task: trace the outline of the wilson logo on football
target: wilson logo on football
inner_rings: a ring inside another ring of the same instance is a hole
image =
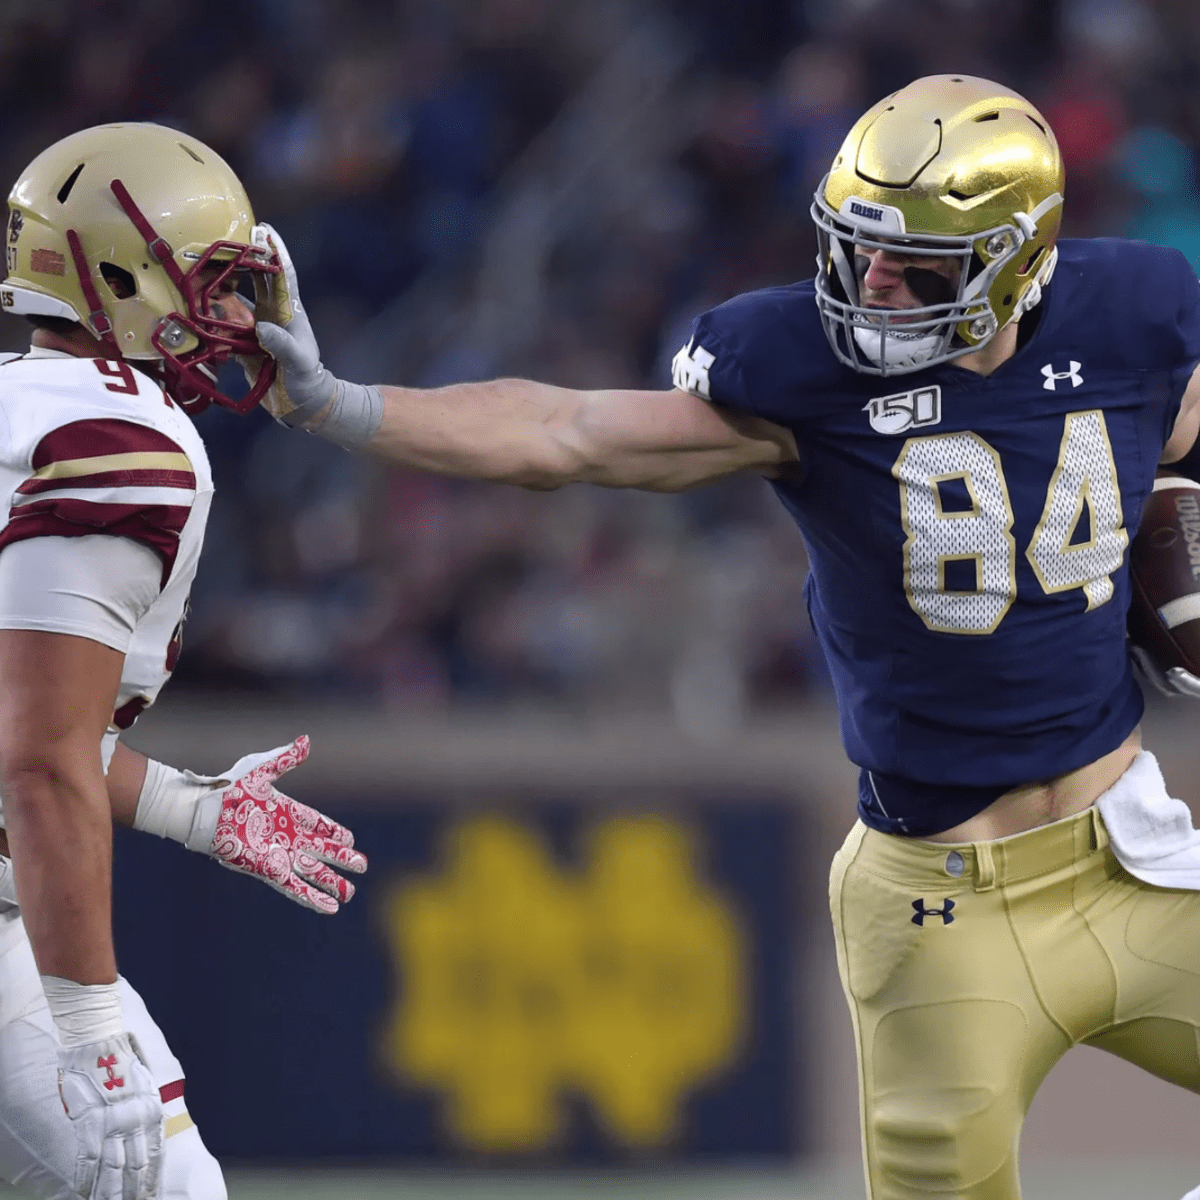
[[[921,389],[872,399],[863,409],[869,413],[870,425],[876,432],[887,435],[897,435],[910,429],[939,424],[941,420],[941,403],[940,386],[934,385]]]
[[[1184,537],[1188,555],[1191,561],[1193,578],[1200,580],[1200,504],[1195,495],[1189,492],[1175,499],[1175,506],[1179,521],[1179,527]]]

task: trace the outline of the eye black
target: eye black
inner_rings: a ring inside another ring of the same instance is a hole
[[[934,271],[914,266],[906,266],[904,270],[905,281],[912,292],[925,306],[952,302],[955,298],[956,288],[946,276]]]

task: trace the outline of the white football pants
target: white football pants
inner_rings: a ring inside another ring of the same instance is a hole
[[[75,1135],[58,1093],[57,1037],[42,990],[32,950],[16,908],[5,905],[0,914],[0,1177],[43,1200],[73,1200],[72,1182],[75,1172]],[[126,1029],[136,1037],[155,1083],[163,1091],[166,1122],[162,1200],[228,1200],[222,1173],[188,1114],[182,1097],[184,1072],[136,991],[121,977],[121,1001]]]

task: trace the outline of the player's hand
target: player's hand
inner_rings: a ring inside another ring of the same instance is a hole
[[[159,1193],[164,1134],[162,1105],[159,1093],[131,1035],[123,1034],[72,1048],[59,1048],[59,1093],[76,1135],[75,1192],[84,1200],[155,1200]]]
[[[276,791],[274,781],[308,757],[309,739],[304,734],[287,746],[244,757],[211,783],[210,793],[200,798],[185,845],[213,857],[228,868],[257,877],[290,898],[315,911],[332,914],[355,893],[354,885],[332,867],[358,874],[367,870],[366,856],[354,849],[351,831],[312,808]]]
[[[1144,678],[1165,695],[1172,698],[1182,696],[1200,698],[1200,678],[1180,667],[1172,667],[1165,670],[1157,664],[1149,653],[1142,648],[1131,643],[1129,648],[1132,657]]]
[[[1159,691],[1165,695],[1172,698],[1182,696],[1200,698],[1200,678],[1180,667],[1162,668],[1147,651],[1140,647],[1130,643],[1129,647],[1131,656],[1143,677]]]
[[[277,361],[278,368],[275,380],[259,403],[276,419],[291,426],[307,427],[320,417],[333,399],[338,381],[322,364],[318,345],[300,297],[296,271],[286,246],[279,234],[270,225],[263,225],[283,269],[255,283],[260,291],[256,304],[256,335],[263,350]]]

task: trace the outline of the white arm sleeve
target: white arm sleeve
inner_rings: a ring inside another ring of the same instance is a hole
[[[30,538],[10,544],[0,551],[0,628],[38,630],[80,636],[104,644],[124,654],[128,651],[136,624],[161,592],[162,561],[151,549],[130,539],[111,535],[88,535],[74,538],[48,536]]]

